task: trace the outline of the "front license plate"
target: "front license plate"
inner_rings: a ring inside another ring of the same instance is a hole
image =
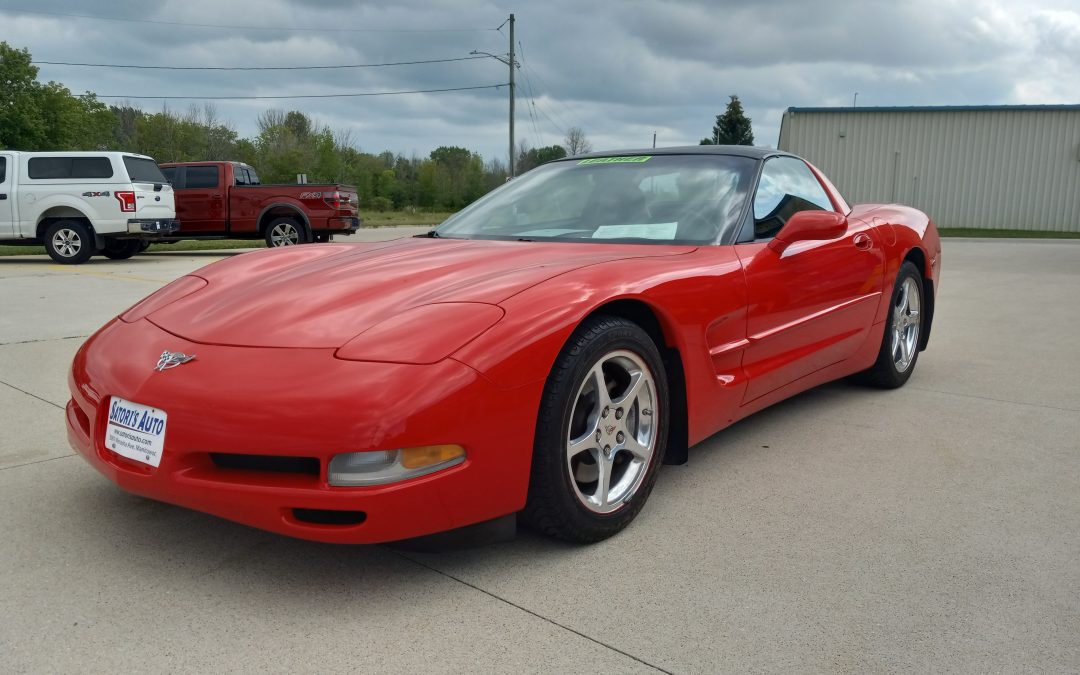
[[[159,466],[164,448],[164,441],[168,415],[162,410],[113,396],[110,402],[108,420],[105,437],[105,447],[122,456],[155,467]]]

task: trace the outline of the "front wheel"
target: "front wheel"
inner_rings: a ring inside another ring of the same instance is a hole
[[[918,358],[923,318],[923,288],[922,277],[917,267],[912,262],[904,262],[899,271],[891,298],[891,304],[877,361],[871,368],[857,375],[857,379],[869,385],[887,389],[900,388],[910,378]]]
[[[54,223],[46,229],[44,242],[47,253],[55,262],[63,264],[81,264],[90,259],[95,253],[95,244],[94,237],[87,225],[75,220],[63,220]]]
[[[283,217],[272,220],[266,227],[265,239],[267,246],[271,248],[302,244],[310,241],[306,227],[294,218],[288,217]]]
[[[610,537],[626,527],[641,510],[655,482],[665,447],[668,425],[668,385],[659,350],[647,333],[637,325],[620,317],[598,316],[588,319],[575,331],[559,356],[545,387],[538,419],[528,497],[522,520],[545,534],[572,542],[591,543]]]
[[[123,240],[107,239],[102,254],[109,259],[118,260],[128,259],[143,250],[141,240]]]

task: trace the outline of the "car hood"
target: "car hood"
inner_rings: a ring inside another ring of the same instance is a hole
[[[151,313],[147,318],[164,330],[194,342],[241,346],[299,348],[337,348],[362,332],[406,310],[434,303],[463,302],[496,304],[517,293],[553,277],[581,267],[622,259],[682,254],[693,247],[620,244],[587,244],[412,238],[377,244],[331,244],[300,246],[239,255],[193,273],[209,282],[204,288]],[[434,335],[438,336],[439,326],[431,326]]]

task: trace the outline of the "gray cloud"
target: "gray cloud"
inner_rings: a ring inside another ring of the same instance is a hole
[[[848,105],[857,90],[860,105],[911,105],[1080,102],[1080,12],[1072,0],[1042,0],[1036,7],[1002,0],[821,1],[608,0],[592,2],[549,0],[516,8],[524,65],[518,76],[518,136],[532,145],[558,143],[567,126],[583,126],[597,148],[647,146],[655,130],[662,145],[693,143],[707,134],[730,94],[738,94],[753,120],[758,143],[775,144],[782,110],[790,105]],[[74,0],[39,0],[35,3],[0,1],[0,40],[29,48],[39,60],[206,66],[324,65],[465,56],[474,49],[504,54],[507,35],[492,30],[506,19],[509,7],[481,0],[401,0],[391,3],[344,0],[166,0],[156,3],[116,0],[96,10]],[[253,134],[257,115],[268,107],[300,109],[336,129],[351,129],[353,138],[364,150],[425,154],[440,144],[462,145],[496,158],[506,154],[506,89],[485,91],[372,98],[217,102],[219,113],[245,135]],[[421,89],[504,83],[508,73],[494,59],[420,66],[324,71],[219,72],[141,71],[41,66],[41,78],[58,80],[76,92],[91,90],[100,94],[221,96],[320,93]],[[267,26],[275,30],[228,29],[102,21],[18,12],[16,8],[175,22]],[[406,32],[418,28],[478,28],[473,32]],[[348,27],[397,29],[402,32],[343,32]],[[192,101],[169,101],[169,108],[184,110]],[[160,110],[161,102],[141,101],[143,109]],[[296,27],[326,27],[315,31],[291,31]]]

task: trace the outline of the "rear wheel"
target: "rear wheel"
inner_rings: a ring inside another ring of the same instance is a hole
[[[63,220],[54,223],[46,229],[44,242],[47,253],[55,261],[62,264],[82,264],[91,258],[95,252],[95,244],[94,237],[89,228],[81,222],[73,220]]]
[[[291,217],[283,217],[272,220],[267,226],[265,236],[267,246],[271,248],[309,243],[310,239],[306,227],[296,219]]]
[[[888,389],[899,388],[909,379],[915,367],[918,357],[923,318],[923,290],[922,277],[917,267],[912,262],[905,262],[900,268],[893,291],[889,314],[886,319],[885,330],[877,361],[870,369],[859,374],[857,379],[869,385]]]
[[[546,384],[538,420],[527,504],[522,514],[523,521],[545,534],[570,541],[588,544],[610,537],[628,525],[642,508],[654,484],[665,447],[668,424],[668,386],[659,351],[647,333],[637,325],[619,317],[599,316],[586,320],[572,336],[558,358]]]
[[[107,239],[102,254],[106,257],[115,260],[119,260],[128,259],[143,250],[141,241],[136,239],[130,240]]]

